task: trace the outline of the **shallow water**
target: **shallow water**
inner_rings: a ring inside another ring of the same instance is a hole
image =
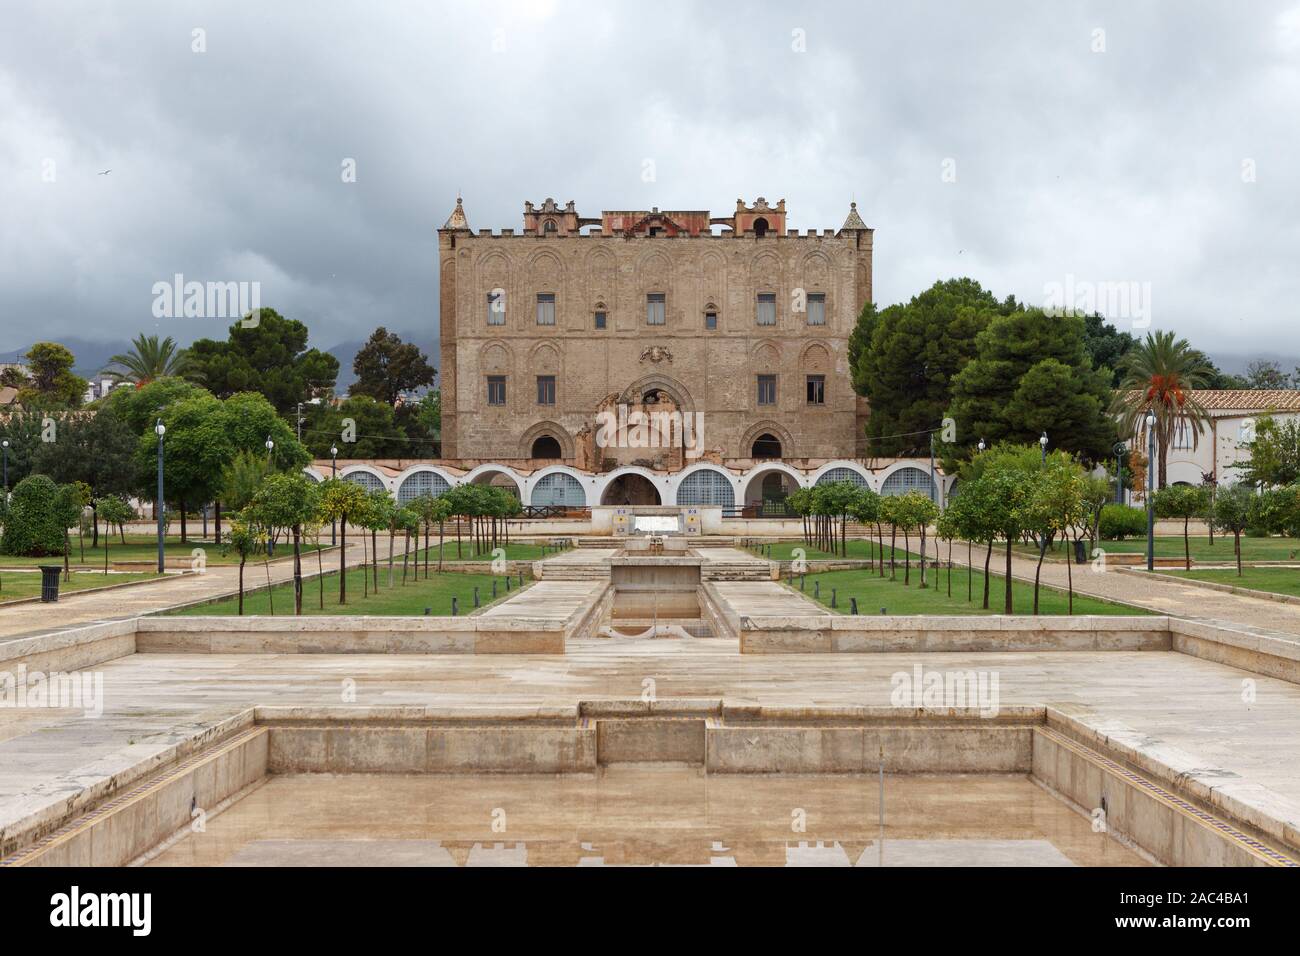
[[[277,775],[207,822],[205,832],[188,834],[152,860],[151,865],[493,866],[498,865],[860,865],[868,866],[1145,865],[1140,857],[1105,834],[1094,833],[1089,821],[1024,776],[887,775],[883,832],[879,812],[879,780],[874,776],[710,776],[693,767],[622,765],[587,776],[459,775]]]

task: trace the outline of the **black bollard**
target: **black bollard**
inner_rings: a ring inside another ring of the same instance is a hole
[[[480,607],[479,587],[474,585],[473,592],[473,606],[476,608]]]
[[[458,616],[458,599],[456,596],[452,596],[451,601],[451,616]]]
[[[881,616],[887,615],[887,611],[885,607],[881,607],[880,612]]]
[[[851,597],[850,613],[853,615],[859,614],[856,597]]]
[[[495,578],[492,581],[492,598],[495,600],[497,596],[497,582]]]
[[[800,588],[801,592],[805,592],[805,575],[801,573],[800,578]]]
[[[428,617],[431,613],[431,607],[426,606],[424,609],[424,615]]]
[[[818,580],[814,582],[814,598],[819,600],[820,596],[820,581]]]
[[[830,606],[832,608],[837,608],[837,589],[833,587],[832,592]]]
[[[509,593],[511,589],[510,577],[507,575],[504,580],[505,584],[505,592]]]
[[[524,584],[524,575],[521,569],[518,576],[519,577],[518,586],[522,588]]]

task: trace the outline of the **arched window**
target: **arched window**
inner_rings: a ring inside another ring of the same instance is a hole
[[[385,486],[383,482],[380,478],[369,472],[363,471],[354,471],[343,477],[343,480],[359,485],[367,491],[384,490]]]
[[[934,487],[927,472],[915,467],[905,467],[897,470],[888,476],[883,483],[881,493],[887,496],[901,495],[914,490],[928,494],[933,500],[937,500]]]
[[[780,458],[782,454],[782,448],[780,440],[769,433],[764,433],[754,441],[751,451],[751,458]]]
[[[764,237],[769,228],[768,221],[764,218],[761,217],[754,220],[753,225],[753,230],[756,237]]]
[[[532,445],[530,457],[536,459],[559,459],[564,457],[559,441],[555,437],[548,435],[542,435],[537,438]]]
[[[397,501],[399,505],[404,505],[417,498],[426,495],[437,497],[449,490],[450,485],[441,475],[431,471],[419,471],[408,476],[399,487],[397,493]]]
[[[542,477],[533,489],[531,500],[532,506],[561,506],[582,507],[586,505],[586,496],[579,481],[569,474],[561,472],[553,472]]]
[[[868,483],[865,477],[855,470],[847,467],[835,467],[826,472],[817,480],[816,485],[826,484],[841,481],[849,481],[859,487],[867,487]]]
[[[555,221],[551,219],[548,219],[544,221],[543,230],[546,233],[553,233],[557,232],[557,225]]]
[[[709,469],[701,469],[687,476],[678,487],[676,499],[678,505],[697,505],[718,506],[726,508],[734,507],[734,490],[728,477],[720,472]]]

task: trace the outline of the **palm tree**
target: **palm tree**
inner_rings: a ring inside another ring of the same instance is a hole
[[[1155,412],[1154,428],[1158,455],[1158,487],[1163,488],[1167,485],[1167,452],[1174,435],[1182,429],[1190,432],[1194,449],[1209,420],[1209,413],[1196,397],[1195,390],[1206,388],[1211,379],[1212,369],[1203,354],[1191,348],[1186,339],[1175,339],[1173,332],[1151,332],[1127,354],[1111,410],[1120,416],[1120,432],[1137,438],[1144,429],[1147,411]]]
[[[155,335],[147,336],[142,333],[133,340],[131,351],[113,356],[107,371],[116,381],[128,381],[140,386],[159,378],[184,374],[189,363],[187,353],[169,336],[161,340]],[[111,366],[121,366],[120,370]]]

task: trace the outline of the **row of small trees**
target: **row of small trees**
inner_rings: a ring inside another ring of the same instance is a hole
[[[76,530],[81,544],[83,564],[85,559],[83,534],[90,526],[89,514],[93,508],[98,520],[108,527],[115,527],[125,543],[124,525],[134,518],[134,511],[123,497],[110,495],[95,499],[89,485],[80,481],[58,484],[47,475],[29,475],[18,483],[10,495],[0,497],[0,554],[31,557],[62,556],[66,575],[69,569],[72,530]],[[105,571],[108,567],[109,537],[105,534]]]
[[[1244,481],[1225,488],[1214,488],[1204,485],[1173,485],[1156,491],[1152,500],[1156,516],[1169,519],[1182,519],[1186,569],[1191,569],[1189,524],[1192,519],[1204,520],[1211,530],[1232,534],[1238,574],[1242,574],[1241,535],[1247,531],[1300,537],[1300,483],[1257,491]]]
[[[1110,494],[1107,480],[1091,477],[1077,460],[1062,451],[1042,458],[1039,446],[1003,444],[979,453],[962,471],[960,493],[952,498],[942,513],[930,496],[915,490],[899,496],[883,496],[851,482],[835,482],[796,491],[790,497],[791,505],[803,516],[806,545],[847,556],[847,523],[854,519],[876,537],[869,547],[869,567],[885,575],[884,536],[888,528],[891,546],[890,569],[893,573],[893,549],[900,534],[904,539],[905,583],[910,583],[910,539],[915,534],[921,546],[921,586],[926,588],[926,538],[932,524],[939,538],[949,543],[948,589],[951,594],[951,552],[953,541],[964,540],[968,545],[968,566],[973,564],[973,546],[985,545],[983,608],[990,604],[990,566],[994,547],[1000,542],[1005,546],[1004,613],[1013,613],[1011,563],[1015,543],[1034,542],[1039,554],[1034,583],[1034,613],[1038,612],[1041,565],[1051,543],[1063,539],[1096,541],[1098,517]],[[1073,595],[1071,570],[1069,588],[1071,611]],[[968,596],[970,600],[971,576],[968,570]]]
[[[339,538],[339,605],[347,603],[346,547],[349,526],[360,531],[363,553],[363,585],[365,597],[380,588],[378,536],[384,532],[388,535],[387,586],[392,587],[395,579],[395,540],[403,537],[401,582],[407,584],[413,540],[418,550],[420,532],[424,535],[424,576],[428,578],[431,531],[438,528],[438,570],[442,569],[446,524],[454,521],[458,559],[467,543],[477,555],[509,542],[508,519],[522,512],[518,498],[501,488],[468,484],[452,488],[440,496],[422,495],[401,506],[382,489],[368,491],[354,482],[336,478],[317,483],[299,473],[272,473],[250,482],[248,463],[234,463],[227,476],[225,500],[239,502],[225,545],[239,557],[239,614],[243,613],[245,563],[250,558],[269,551],[270,543],[282,536],[293,541],[294,614],[302,614],[303,588],[301,550],[304,540],[317,551],[320,607],[324,608],[324,585],[321,541],[325,525],[337,526]],[[418,554],[414,572],[418,580],[420,569]],[[467,527],[468,542],[461,536]]]

